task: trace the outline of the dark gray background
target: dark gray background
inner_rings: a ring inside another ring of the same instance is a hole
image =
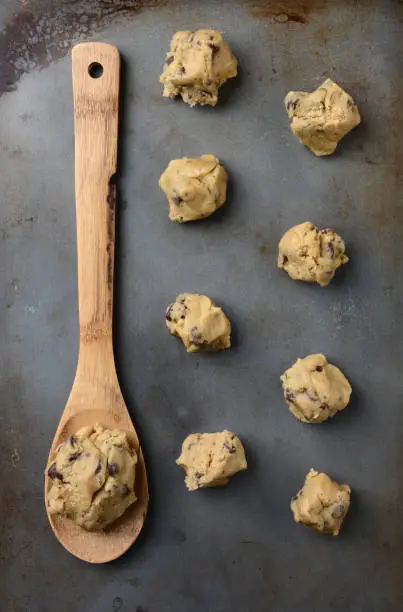
[[[1,303],[1,555],[4,581],[1,608],[9,612],[125,611],[138,612],[395,611],[403,607],[403,407],[402,403],[403,145],[403,5],[397,1],[181,1],[1,1],[0,16],[4,29],[0,35],[1,285],[6,294]],[[144,445],[151,492],[150,514],[142,536],[127,556],[107,566],[90,566],[69,555],[52,536],[43,506],[43,471],[50,443],[73,381],[78,344],[73,156],[73,123],[70,49],[73,42],[85,39],[116,43],[123,57],[115,319],[118,371],[128,405]],[[222,89],[222,101],[217,108],[194,109],[162,98],[158,77],[171,35],[179,28],[213,27],[223,31],[240,63],[239,77]],[[362,114],[362,125],[348,136],[334,157],[318,160],[292,136],[282,100],[289,89],[315,89],[328,74],[354,97]],[[171,158],[215,153],[228,169],[231,181],[231,201],[211,219],[185,227],[172,224],[157,179]],[[351,380],[355,395],[348,409],[329,423],[315,427],[301,425],[284,406],[278,376],[300,356],[323,351]],[[334,228],[346,239],[351,260],[327,289],[295,283],[275,267],[278,238],[292,225],[307,220]],[[188,432],[233,429],[245,443],[250,468],[224,489],[187,493],[183,483],[184,473],[173,463]],[[164,307],[183,290],[205,293],[224,306],[234,325],[234,348],[222,355],[191,356],[164,328]],[[339,538],[320,536],[293,522],[288,503],[311,467],[325,471],[353,488],[352,508]]]

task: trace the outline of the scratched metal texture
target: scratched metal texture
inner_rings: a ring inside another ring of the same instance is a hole
[[[403,608],[403,352],[401,339],[403,308],[403,5],[393,0],[254,1],[91,1],[2,0],[0,45],[1,261],[1,516],[2,610],[9,612],[127,611],[136,612],[397,611]],[[116,43],[123,56],[116,282],[116,351],[119,375],[128,405],[143,441],[151,489],[150,515],[140,540],[124,558],[107,566],[90,566],[71,557],[52,536],[42,504],[43,472],[49,445],[72,384],[77,354],[76,250],[73,171],[73,124],[70,50],[73,42],[86,39]],[[239,77],[224,87],[218,107],[195,109],[162,98],[158,77],[171,35],[180,28],[213,27],[223,31],[240,63]],[[282,98],[289,89],[315,89],[328,74],[347,89],[359,106],[363,120],[331,159],[317,159],[299,144],[290,132]],[[157,179],[171,158],[215,153],[230,172],[230,202],[210,220],[184,226],[171,224]],[[350,379],[355,393],[349,409],[326,424],[306,427],[293,418],[283,403],[278,377],[297,357],[322,350]],[[334,228],[346,239],[351,260],[327,289],[295,283],[276,267],[276,244],[286,228],[306,220]],[[223,489],[187,493],[182,472],[175,464],[183,438],[191,432],[218,430],[232,428],[245,443],[250,468]],[[234,326],[234,347],[221,355],[189,356],[164,327],[164,307],[183,290],[205,293],[224,306]],[[293,522],[288,503],[312,466],[353,487],[351,510],[339,538],[320,536]]]

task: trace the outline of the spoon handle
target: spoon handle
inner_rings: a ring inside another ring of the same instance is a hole
[[[92,363],[102,355],[109,361],[108,357],[113,359],[112,331],[114,262],[116,186],[113,182],[117,161],[118,116],[120,59],[118,50],[112,45],[101,43],[84,43],[74,46],[72,53],[72,66],[75,136],[75,180],[78,268],[78,291],[80,338],[79,363],[87,360],[87,354]]]

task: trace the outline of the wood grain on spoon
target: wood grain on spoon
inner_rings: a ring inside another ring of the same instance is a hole
[[[124,401],[116,374],[112,334],[116,190],[112,180],[116,171],[117,151],[120,56],[115,46],[101,43],[84,43],[73,47],[72,59],[75,129],[75,176],[78,264],[78,290],[80,335],[78,363],[74,383],[51,447],[49,459],[53,457],[55,448],[80,427],[97,423],[107,427],[125,430],[138,454],[136,473],[135,492],[138,499],[121,518],[103,532],[88,532],[65,517],[47,514],[55,535],[67,550],[79,558],[92,563],[104,563],[119,557],[134,543],[143,526],[148,504],[148,489],[144,460],[138,438]],[[45,475],[45,499],[52,481]]]

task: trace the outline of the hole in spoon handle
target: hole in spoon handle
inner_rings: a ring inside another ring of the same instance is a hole
[[[103,72],[103,65],[98,62],[93,62],[89,64],[88,68],[88,72],[91,77],[95,79],[99,78],[102,76]]]

